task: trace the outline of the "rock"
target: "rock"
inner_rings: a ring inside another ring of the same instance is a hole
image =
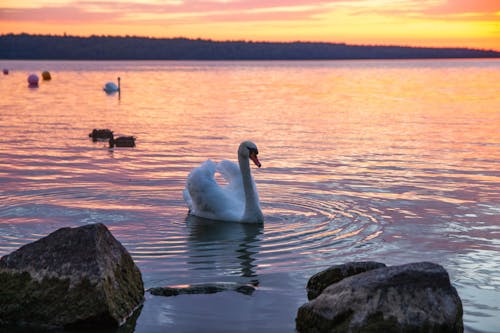
[[[26,245],[0,259],[0,325],[32,326],[44,328],[118,327],[143,303],[144,289],[141,274],[128,252],[113,236],[103,224],[94,224],[75,228],[62,228],[35,242]]]
[[[214,283],[196,284],[176,286],[161,287],[157,287],[148,289],[151,294],[157,296],[175,296],[183,294],[211,294],[224,291],[235,291],[247,295],[251,295],[255,291],[255,287],[258,286],[258,281],[253,281],[249,284],[233,283]]]
[[[334,283],[336,283],[347,277],[361,273],[370,270],[385,267],[387,266],[383,263],[371,262],[349,262],[349,263],[331,266],[331,267],[312,276],[309,280],[307,285],[308,299],[311,300],[317,297],[325,288]]]
[[[300,307],[297,314],[296,323],[296,329],[300,332],[463,332],[462,303],[455,288],[451,285],[448,274],[442,266],[427,262],[420,262],[371,270],[351,276],[329,286],[316,298]]]

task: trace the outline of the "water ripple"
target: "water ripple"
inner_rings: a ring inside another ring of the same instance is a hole
[[[157,318],[164,318],[175,329],[188,331],[193,317],[211,321],[208,329],[234,324],[233,315],[255,329],[293,330],[293,314],[305,299],[304,284],[309,276],[332,264],[355,260],[374,260],[394,264],[425,260],[445,265],[464,303],[465,325],[471,331],[498,332],[500,326],[492,319],[498,311],[499,281],[498,277],[499,225],[500,139],[497,85],[500,79],[499,62],[494,60],[454,61],[338,62],[213,62],[207,63],[139,62],[51,62],[53,80],[28,91],[22,70],[39,71],[47,62],[8,62],[14,71],[0,80],[0,91],[10,92],[0,98],[2,142],[0,149],[0,255],[4,255],[59,228],[104,222],[117,238],[128,249],[142,271],[146,287],[192,283],[230,282],[247,283],[256,280],[260,283],[250,302],[243,296],[227,301],[222,294],[193,306],[190,297],[167,301],[147,300],[153,306],[143,313],[147,319],[139,320],[138,333],[165,330]],[[258,143],[263,168],[253,170],[266,222],[261,226],[217,222],[189,217],[181,194],[189,170],[206,160],[236,159],[236,145],[245,138]],[[87,134],[96,127],[138,137],[136,148],[109,150],[106,142],[92,142]],[[110,79],[111,71],[123,71],[123,92],[121,99],[103,94],[101,85]],[[211,300],[226,301],[234,312],[221,314]],[[78,81],[78,89],[69,94],[66,87]]]
[[[148,267],[153,271],[151,280],[165,284],[194,283],[209,280],[218,280],[229,281],[258,276],[267,272],[274,273],[294,272],[298,267],[315,267],[318,261],[368,251],[361,245],[367,242],[373,244],[378,237],[383,234],[383,225],[375,216],[341,202],[330,202],[316,198],[305,200],[303,195],[284,195],[274,202],[263,202],[263,209],[265,213],[265,222],[264,226],[213,221],[192,216],[187,216],[184,224],[171,224],[167,222],[150,223],[141,233],[144,241],[139,243],[126,242],[127,246],[140,265]],[[203,271],[195,276],[189,276],[190,270]],[[174,269],[176,274],[164,275],[164,272]],[[188,275],[190,281],[184,281]]]

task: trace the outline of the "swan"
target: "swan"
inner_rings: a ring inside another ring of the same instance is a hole
[[[211,160],[207,160],[198,167],[193,169],[189,174],[183,194],[184,199],[189,209],[189,214],[214,220],[250,223],[263,223],[263,217],[255,184],[251,175],[249,162],[250,158],[258,167],[262,167],[257,157],[258,153],[257,145],[250,141],[245,141],[240,144],[237,152],[239,165],[227,160],[224,160],[217,164]],[[222,186],[216,182],[214,175],[217,170],[229,184]]]
[[[112,93],[116,92],[120,92],[120,77],[117,78],[118,82],[118,85],[117,85],[113,82],[107,82],[103,88],[104,91],[109,94]]]

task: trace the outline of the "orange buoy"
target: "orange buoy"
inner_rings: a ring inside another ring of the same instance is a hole
[[[44,71],[43,73],[42,71],[42,76],[43,80],[51,80],[51,76],[50,72],[46,71]]]

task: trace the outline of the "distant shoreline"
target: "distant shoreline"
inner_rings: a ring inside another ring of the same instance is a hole
[[[407,46],[353,45],[342,43],[302,42],[264,42],[242,41],[216,41],[204,39],[170,38],[166,39],[128,36],[123,37],[111,36],[94,36],[86,37],[20,34],[0,35],[0,59],[7,60],[365,60],[388,59],[450,59],[473,58],[500,58],[500,51],[464,48],[411,47]]]

